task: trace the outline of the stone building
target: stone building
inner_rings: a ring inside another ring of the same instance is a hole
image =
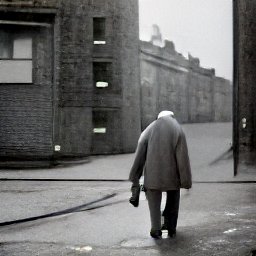
[[[0,155],[1,162],[9,161],[43,160],[48,163],[56,159],[66,157],[82,157],[92,154],[121,153],[134,151],[141,130],[140,121],[139,51],[138,18],[138,0],[42,0],[0,0]]]
[[[175,50],[174,42],[169,41],[165,41],[164,47],[160,47],[152,40],[149,42],[141,42],[141,82],[142,90],[141,94],[142,104],[142,128],[145,128],[150,122],[154,120],[159,112],[164,109],[169,109],[174,112],[178,121],[183,123],[206,122],[222,122],[231,121],[232,117],[232,86],[230,81],[220,77],[216,77],[214,69],[208,69],[200,67],[200,60],[190,55],[186,58]]]

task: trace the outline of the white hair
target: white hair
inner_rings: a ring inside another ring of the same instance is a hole
[[[158,118],[165,116],[172,116],[173,118],[174,114],[172,111],[163,110],[165,111],[161,111],[158,115]]]

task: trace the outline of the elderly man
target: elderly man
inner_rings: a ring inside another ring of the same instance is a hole
[[[138,191],[139,185],[139,180],[144,170],[144,185],[149,207],[151,222],[151,228],[150,235],[157,239],[162,237],[162,229],[167,229],[169,237],[174,237],[176,234],[176,229],[178,216],[180,196],[180,188],[190,189],[192,185],[191,172],[187,146],[185,135],[181,127],[174,117],[173,111],[163,111],[159,113],[157,120],[153,121],[142,133],[139,139],[134,161],[133,165],[131,169],[129,179],[132,183],[132,192]],[[163,191],[167,192],[167,197],[165,208],[163,212],[164,220],[164,224],[161,228],[161,207],[162,193]]]

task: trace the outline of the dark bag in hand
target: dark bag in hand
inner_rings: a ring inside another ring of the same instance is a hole
[[[131,188],[132,195],[130,199],[129,198],[129,202],[135,207],[138,207],[139,203],[139,199],[140,195],[141,187],[140,185],[133,185]]]

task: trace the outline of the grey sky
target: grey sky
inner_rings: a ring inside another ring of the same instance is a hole
[[[233,25],[232,8],[232,0],[139,0],[140,8],[140,39],[148,41],[150,38],[153,23],[159,25],[163,39],[174,41],[177,52],[178,51],[187,57],[188,51],[192,56],[200,58],[201,66],[211,68],[215,68],[217,76],[221,76],[232,80],[233,58],[233,33],[232,29]]]

